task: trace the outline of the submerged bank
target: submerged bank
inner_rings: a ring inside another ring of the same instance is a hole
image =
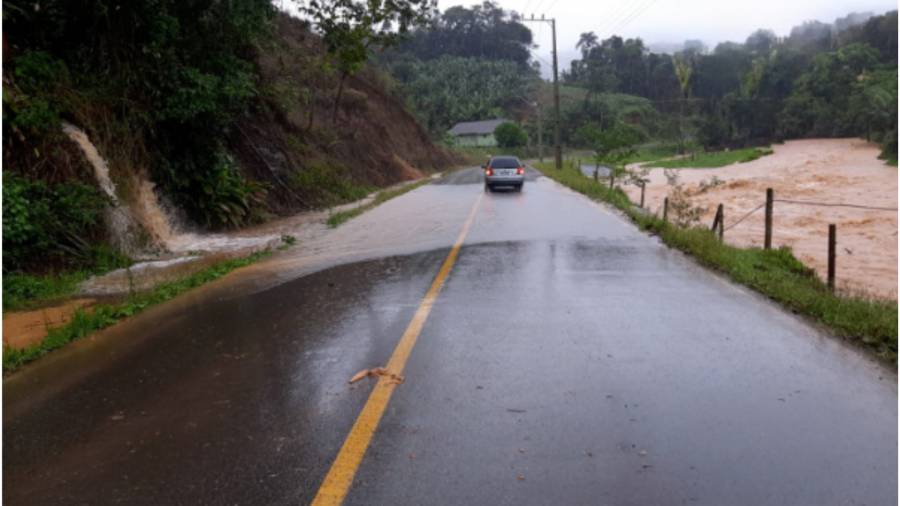
[[[793,200],[826,205],[803,205],[776,201],[774,208],[773,245],[790,247],[797,258],[823,276],[827,273],[827,232],[829,223],[836,224],[838,236],[837,287],[852,293],[896,300],[898,255],[897,244],[898,223],[896,211],[850,207],[833,207],[834,203],[896,209],[898,200],[897,169],[878,159],[879,147],[860,139],[810,139],[790,141],[773,146],[774,153],[754,161],[712,169],[672,169],[685,189],[691,204],[702,209],[701,223],[709,226],[719,203],[724,204],[726,229],[724,236],[726,243],[740,247],[760,247],[764,237],[764,214],[760,209],[735,226],[737,221],[765,201],[766,188],[773,188],[776,200]],[[644,205],[653,212],[660,213],[663,201],[672,189],[664,169],[654,169],[649,172]],[[623,188],[634,203],[640,201],[640,188],[628,185]]]

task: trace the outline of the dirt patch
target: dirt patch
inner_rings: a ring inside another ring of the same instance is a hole
[[[704,209],[702,223],[711,224],[718,203],[724,203],[727,227],[765,201],[765,188],[773,188],[776,199],[855,204],[891,208],[897,208],[897,170],[878,159],[879,147],[860,139],[813,139],[792,141],[773,146],[774,154],[750,162],[713,169],[678,169],[679,181],[684,184],[694,204]],[[837,224],[838,238],[837,278],[839,287],[850,292],[897,299],[897,240],[898,224],[896,212],[838,207],[822,207],[775,202],[773,240],[774,246],[790,246],[798,257],[823,276],[827,269],[827,230],[830,223]],[[727,243],[745,247],[762,245],[764,233],[764,212],[760,210],[724,233]],[[663,169],[653,169],[650,174],[645,197],[649,210],[661,212],[662,203],[669,190]],[[639,201],[641,191],[635,187],[625,187],[632,201]],[[700,192],[701,185],[716,177],[723,183]]]
[[[414,167],[407,162],[402,158],[395,154],[394,159],[395,163],[400,167],[400,174],[403,179],[408,180],[413,180],[422,178],[424,175],[422,171]]]
[[[88,298],[70,300],[58,305],[29,311],[7,313],[3,315],[3,342],[4,346],[18,349],[39,343],[47,334],[49,330],[63,325],[69,322],[76,311],[80,309],[90,308],[96,301]]]

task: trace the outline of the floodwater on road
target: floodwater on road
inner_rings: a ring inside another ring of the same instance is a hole
[[[772,147],[775,153],[750,162],[709,169],[674,169],[690,195],[690,201],[704,210],[702,224],[711,225],[718,204],[724,204],[726,228],[764,202],[766,188],[773,188],[775,197],[773,220],[773,246],[790,246],[797,257],[824,277],[827,273],[828,224],[837,224],[837,283],[839,288],[855,293],[891,299],[897,299],[898,226],[897,211],[803,205],[779,202],[779,199],[835,204],[840,203],[896,209],[898,201],[898,170],[878,159],[879,147],[860,139],[812,139],[790,141]],[[726,230],[724,236],[727,243],[744,247],[762,247],[764,237],[764,210],[760,209],[733,228]],[[671,189],[667,182],[664,169],[652,169],[646,189],[646,207],[660,214],[663,200]],[[627,185],[625,189],[634,203],[640,200],[640,188]],[[701,183],[710,183],[716,178],[723,183],[703,190]]]
[[[443,287],[434,300],[397,386],[355,473],[345,504],[692,504],[721,505],[892,504],[897,500],[897,382],[891,369],[745,288],[736,286],[642,232],[617,213],[530,171],[523,192],[485,193],[477,169],[458,172],[385,203],[335,229],[323,229],[300,240],[298,245],[48,355],[3,380],[3,504],[307,504],[313,499],[374,387],[371,379],[347,383],[358,371],[385,365],[417,314],[469,215],[474,216]],[[273,233],[297,230],[283,223]]]

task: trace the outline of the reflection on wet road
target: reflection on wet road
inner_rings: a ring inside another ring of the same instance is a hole
[[[347,504],[888,504],[897,502],[897,392],[895,374],[746,290],[732,286],[640,232],[611,211],[533,174],[523,193],[485,193],[461,252],[408,360],[404,383],[398,386],[351,486]],[[436,274],[475,199],[483,192],[475,170],[416,190],[229,281],[148,312],[101,335],[50,356],[4,382],[4,504],[304,504],[313,498],[372,388],[371,379],[347,385],[354,372],[386,363]]]

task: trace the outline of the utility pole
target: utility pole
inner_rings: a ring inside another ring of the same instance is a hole
[[[543,122],[542,105],[539,99],[536,103],[538,116],[538,148],[539,160],[542,164],[544,160],[543,141]]]
[[[554,147],[555,163],[556,169],[562,169],[562,164],[561,130],[560,109],[559,84],[558,73],[558,61],[555,18],[545,19],[543,15],[539,18],[535,18],[533,13],[530,19],[523,19],[523,21],[542,22],[550,23],[552,34],[553,68],[554,102]]]
[[[556,35],[556,28],[555,17],[551,21],[552,32],[553,60],[554,94],[555,118],[554,138],[555,146],[555,161],[556,169],[559,170],[562,168],[562,154],[560,129],[561,125],[560,114],[560,100],[559,93],[558,70],[557,42]]]

